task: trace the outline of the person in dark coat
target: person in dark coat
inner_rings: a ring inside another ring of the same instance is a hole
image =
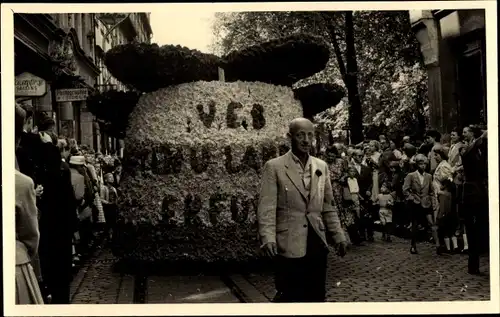
[[[359,193],[362,199],[363,212],[361,216],[359,229],[361,240],[374,241],[373,236],[374,229],[373,226],[373,215],[374,210],[371,199],[372,179],[372,169],[363,163],[364,154],[362,150],[356,150],[353,152],[352,163],[357,172],[357,179],[359,187]]]
[[[382,152],[379,161],[379,184],[385,183],[390,184],[392,181],[391,162],[397,160],[392,149],[390,147],[390,143],[387,139],[383,139],[380,143],[381,148]]]
[[[77,205],[71,181],[71,174],[67,160],[69,153],[69,147],[64,140],[58,140],[57,149],[60,154],[59,173],[56,185],[57,193],[57,208],[48,221],[54,221],[50,224],[47,224],[51,231],[47,241],[50,248],[48,252],[51,260],[49,272],[50,277],[48,286],[51,290],[53,304],[70,304],[70,285],[72,278],[72,239],[75,231],[77,230],[78,220],[76,212]],[[53,156],[58,156],[55,152]]]
[[[487,237],[489,228],[488,219],[488,193],[486,184],[488,179],[486,150],[487,142],[487,132],[483,132],[479,127],[470,126],[463,129],[463,136],[467,143],[466,147],[461,152],[461,156],[464,176],[463,191],[463,210],[465,223],[465,227],[469,245],[468,274],[479,275],[482,273],[479,271],[481,249],[487,249],[485,245],[481,246],[481,236],[483,232]]]
[[[61,150],[65,152],[65,148],[61,149],[55,144],[58,140],[53,140],[53,136],[49,136],[53,142],[43,143],[44,162],[45,170],[43,182],[44,186],[44,192],[40,204],[41,217],[40,222],[40,259],[43,278],[52,296],[51,304],[70,304],[70,285],[72,273],[72,239],[76,224],[76,202],[74,196],[68,167],[61,154]]]

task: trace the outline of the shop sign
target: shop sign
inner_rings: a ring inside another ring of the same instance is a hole
[[[88,89],[86,88],[79,88],[75,89],[60,89],[56,90],[56,102],[64,102],[79,101],[86,100],[88,96]]]
[[[45,80],[30,73],[26,72],[19,75],[15,77],[15,96],[27,96],[40,97],[46,94],[47,90],[47,85]]]

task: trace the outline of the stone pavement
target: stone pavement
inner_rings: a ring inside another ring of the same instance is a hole
[[[467,274],[467,255],[436,255],[434,247],[426,242],[418,245],[419,255],[410,254],[408,241],[398,238],[394,238],[392,243],[380,241],[380,234],[376,234],[376,242],[353,248],[343,259],[332,254],[329,259],[329,266],[327,276],[327,300],[333,302],[436,301],[490,300],[489,271],[489,258],[481,257],[481,270],[487,275],[478,277]],[[271,273],[246,274],[246,279],[269,300],[275,296],[273,277]]]
[[[145,285],[144,300],[134,298],[136,289],[135,282],[136,277],[113,272],[113,265],[116,260],[108,248],[102,247],[95,252],[89,262],[85,263],[74,279],[71,285],[71,298],[73,304],[130,304],[143,302],[148,303],[240,303],[241,301],[219,276],[200,275],[148,276]]]
[[[134,287],[134,280],[133,276],[114,273],[112,269],[115,259],[108,248],[103,247],[98,249],[88,263],[85,263],[74,279],[71,285],[71,299],[73,304],[129,304],[133,303]]]
[[[201,275],[149,276],[147,284],[147,303],[237,303],[241,302],[233,293],[231,289],[222,281],[220,276],[209,276]]]
[[[376,242],[353,248],[343,259],[331,254],[329,261],[327,284],[327,300],[334,302],[434,301],[480,300],[490,300],[489,275],[489,259],[485,257],[481,258],[481,270],[487,275],[479,277],[467,274],[467,255],[449,255],[437,256],[432,245],[425,243],[418,244],[420,254],[412,256],[409,252],[409,242],[396,237],[392,243],[380,241],[380,234],[376,234]],[[199,274],[195,275],[146,276],[142,288],[134,285],[134,276],[114,273],[112,269],[115,260],[109,249],[103,248],[97,251],[89,262],[84,265],[72,283],[71,292],[72,304],[123,304],[134,303],[134,295],[136,303],[214,303],[265,302],[271,300],[275,293],[272,272],[254,273],[243,275],[232,275],[225,277]],[[133,294],[136,287],[138,294]]]

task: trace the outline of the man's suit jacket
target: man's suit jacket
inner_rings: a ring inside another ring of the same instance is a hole
[[[360,172],[357,173],[357,178],[360,191],[360,195],[369,201],[370,197],[365,195],[368,190],[369,191],[371,192],[372,187],[373,183],[373,178],[372,169],[367,166],[363,164],[361,164]]]
[[[431,176],[428,172],[423,174],[424,178],[423,184],[421,184],[418,175],[418,171],[410,173],[406,176],[403,187],[403,193],[406,199],[407,200],[421,206],[426,209],[431,208],[435,209],[437,206],[437,202],[435,198],[433,182],[432,174]]]
[[[326,162],[311,156],[311,178],[310,193],[306,192],[302,180],[293,160],[291,150],[287,154],[271,160],[266,163],[263,170],[263,177],[257,216],[260,237],[263,244],[271,242],[277,243],[279,254],[289,258],[299,258],[306,255],[308,229],[310,225],[327,246],[328,245],[326,231],[338,243],[345,241],[345,237],[339,219],[336,207],[333,203],[333,195],[329,172]]]

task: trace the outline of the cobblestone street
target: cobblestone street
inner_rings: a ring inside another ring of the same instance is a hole
[[[327,289],[328,302],[424,301],[489,300],[489,265],[487,256],[481,259],[481,269],[486,275],[480,277],[468,275],[466,269],[467,255],[449,255],[437,256],[430,244],[423,243],[419,245],[419,255],[410,255],[408,241],[396,237],[392,243],[381,242],[380,237],[376,242],[351,249],[349,254],[343,259],[331,255],[328,272]],[[271,300],[275,293],[272,272],[230,276],[229,283],[219,276],[195,275],[177,276],[147,276],[144,303],[217,303],[262,302]],[[107,248],[96,250],[95,256],[79,271],[72,284],[72,302],[76,304],[134,304],[134,276],[115,273],[111,270],[115,259]]]
[[[74,279],[71,286],[71,298],[73,304],[129,304],[133,303],[134,289],[134,277],[130,275],[123,275],[112,270],[115,260],[109,249],[105,248],[101,248],[96,251],[92,259],[82,267]]]
[[[327,284],[327,301],[337,302],[414,301],[490,300],[489,277],[489,260],[485,257],[481,258],[481,270],[487,275],[479,277],[470,275],[467,272],[467,255],[449,255],[437,256],[434,249],[430,244],[424,243],[419,244],[419,255],[411,255],[409,251],[409,242],[399,238],[394,238],[392,243],[381,242],[379,233],[376,242],[353,248],[344,259],[331,255],[328,271]],[[248,274],[247,279],[269,299],[272,299],[275,293],[274,289],[273,278],[271,274]]]

